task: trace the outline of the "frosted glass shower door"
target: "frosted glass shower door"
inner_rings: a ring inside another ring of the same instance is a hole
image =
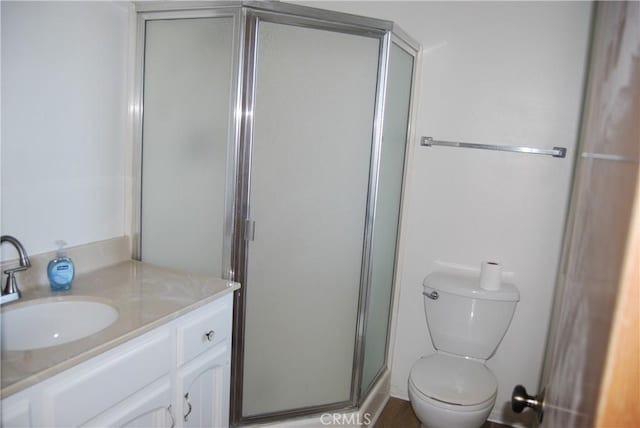
[[[146,21],[144,63],[144,103],[142,157],[141,215],[141,260],[159,265],[192,272],[221,276],[225,212],[225,192],[229,138],[233,21],[231,17],[168,19]]]
[[[381,152],[372,248],[370,288],[367,311],[364,360],[361,388],[364,397],[370,389],[377,376],[385,365],[396,257],[397,240],[408,129],[414,61],[414,57],[393,43],[390,52],[385,103],[383,138]]]
[[[260,21],[258,29],[257,67],[251,172],[250,214],[255,223],[255,238],[249,245],[247,273],[243,394],[242,412],[245,417],[342,402],[350,399],[368,188],[378,64],[379,39]]]

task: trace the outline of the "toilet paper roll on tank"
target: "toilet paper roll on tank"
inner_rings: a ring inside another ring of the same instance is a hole
[[[480,282],[480,288],[487,290],[498,290],[501,288],[502,278],[502,265],[499,263],[491,261],[486,261],[481,263]]]

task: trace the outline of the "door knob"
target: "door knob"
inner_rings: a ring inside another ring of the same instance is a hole
[[[515,413],[520,413],[527,407],[531,408],[537,415],[539,422],[542,422],[544,410],[544,398],[545,392],[544,388],[538,396],[532,396],[528,395],[526,389],[521,385],[517,385],[514,389],[512,393],[511,405],[512,409]]]

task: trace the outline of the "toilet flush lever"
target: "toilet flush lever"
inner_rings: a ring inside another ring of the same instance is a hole
[[[517,385],[514,389],[512,393],[511,407],[514,412],[520,413],[527,407],[531,408],[537,415],[540,423],[543,421],[545,389],[537,396],[529,396],[525,388],[521,385]]]
[[[423,295],[433,300],[437,300],[439,298],[439,294],[437,291],[433,291],[429,293],[423,291]]]

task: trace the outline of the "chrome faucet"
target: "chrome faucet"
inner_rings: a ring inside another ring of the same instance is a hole
[[[21,295],[15,276],[16,272],[24,271],[31,267],[29,258],[22,244],[14,237],[7,235],[2,235],[0,238],[0,245],[5,242],[11,243],[18,252],[19,260],[19,266],[9,269],[4,270],[4,273],[8,275],[4,289],[2,291],[0,299],[0,304],[10,302],[19,299]]]

